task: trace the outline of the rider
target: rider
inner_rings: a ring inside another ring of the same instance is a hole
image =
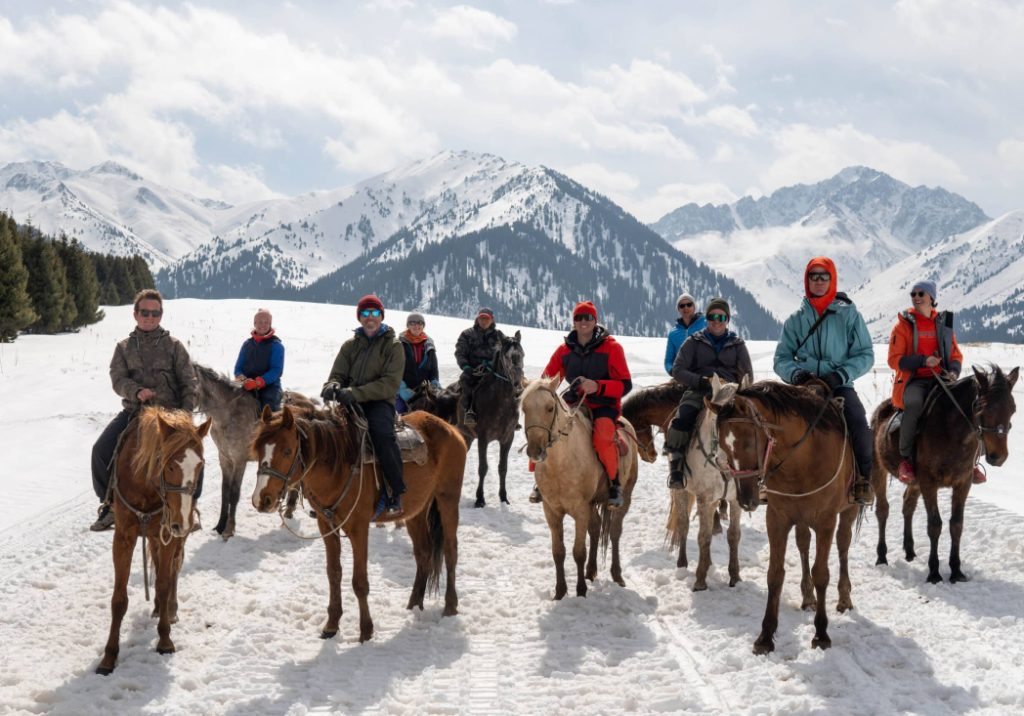
[[[679,316],[668,334],[664,363],[666,372],[671,375],[674,361],[680,349],[688,337],[707,327],[707,322],[703,314],[696,310],[695,300],[692,295],[684,292],[677,300],[677,309]]]
[[[915,435],[926,397],[937,384],[941,372],[946,380],[956,380],[961,370],[962,358],[953,329],[953,315],[949,311],[936,311],[936,284],[931,281],[917,281],[910,291],[912,308],[899,314],[890,336],[888,359],[889,365],[895,372],[892,395],[893,406],[904,411],[899,436],[899,449],[902,459],[898,468],[898,479],[905,484],[912,484],[916,479],[913,461]],[[975,483],[985,482],[984,473],[976,469]]]
[[[234,367],[235,379],[241,382],[244,390],[253,391],[259,402],[261,411],[267,405],[274,411],[279,411],[282,397],[281,378],[284,367],[285,353],[284,346],[272,327],[272,316],[268,309],[259,308],[254,317],[254,329],[251,333],[251,337],[243,343]]]
[[[142,407],[150,405],[191,411],[195,409],[198,387],[190,357],[185,346],[160,327],[163,310],[161,293],[154,289],[144,289],[137,294],[134,301],[135,330],[116,345],[109,370],[113,391],[122,398],[122,409],[105,428],[93,447],[91,461],[92,480],[95,493],[101,502],[97,519],[89,528],[93,531],[103,531],[113,526],[114,516],[107,499],[112,463],[119,438],[131,420]],[[201,469],[194,496],[197,501],[201,493],[203,474]]]
[[[869,371],[874,361],[873,347],[864,319],[846,293],[837,292],[837,272],[833,261],[826,257],[814,257],[807,264],[804,277],[805,296],[799,308],[786,319],[774,356],[774,371],[787,383],[800,385],[816,377],[828,384],[834,397],[843,398],[843,412],[851,440],[858,472],[850,494],[854,502],[867,505],[871,498],[869,478],[873,459],[873,441],[863,405],[853,386],[855,380]]]
[[[621,413],[621,399],[632,389],[632,382],[622,346],[597,321],[597,309],[591,301],[577,303],[573,311],[573,329],[555,351],[543,372],[545,378],[559,376],[569,382],[570,386],[564,395],[569,405],[575,405],[581,398],[590,411],[593,422],[592,444],[610,480],[608,502],[609,506],[620,507],[624,504],[617,472],[619,456],[615,440],[616,422]]]
[[[752,363],[745,343],[735,332],[728,329],[730,318],[730,306],[724,298],[715,298],[706,306],[707,327],[695,333],[684,342],[674,361],[670,375],[685,388],[676,414],[666,435],[665,448],[670,459],[669,489],[682,489],[685,485],[686,455],[688,444],[704,399],[712,394],[711,377],[717,375],[727,382],[739,383],[744,376],[753,377]]]
[[[503,336],[502,332],[496,328],[494,313],[491,308],[484,307],[479,310],[473,326],[463,331],[456,342],[455,358],[462,371],[459,380],[461,397],[460,401],[464,416],[463,423],[468,429],[476,426],[476,415],[473,409],[473,392],[485,374],[493,369],[493,361]]]
[[[367,294],[358,301],[356,312],[360,327],[355,330],[355,334],[341,345],[327,381],[322,388],[321,397],[326,401],[335,401],[350,408],[358,404],[366,418],[368,432],[376,458],[386,482],[382,489],[374,519],[385,513],[390,517],[402,514],[401,496],[405,491],[402,460],[395,433],[396,413],[394,403],[404,367],[404,354],[394,330],[383,323],[385,307],[375,294]]]
[[[396,406],[399,413],[409,412],[407,402],[413,396],[415,389],[424,382],[428,382],[436,388],[440,388],[436,352],[433,340],[424,332],[425,322],[424,316],[419,313],[410,313],[407,319],[407,330],[398,335],[403,348],[405,360],[402,381],[399,388]]]

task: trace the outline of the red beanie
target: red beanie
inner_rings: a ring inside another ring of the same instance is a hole
[[[576,315],[586,314],[593,315],[596,321],[598,314],[595,305],[590,301],[584,301],[576,304],[572,314],[573,319]]]
[[[376,308],[380,310],[383,319],[384,313],[384,308],[382,303],[378,297],[374,294],[368,294],[361,297],[356,307],[357,313],[357,319],[359,316],[359,312],[367,308]]]

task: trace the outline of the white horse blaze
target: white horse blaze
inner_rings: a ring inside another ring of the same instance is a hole
[[[198,473],[197,469],[202,465],[203,459],[191,448],[186,451],[180,462],[184,484],[190,481],[196,482],[198,479]],[[181,520],[180,524],[187,530],[191,527],[190,516],[191,518],[193,496],[182,493],[180,502],[181,506]]]
[[[727,435],[724,443],[727,450],[727,454],[730,456],[732,468],[737,472],[741,469],[737,458],[734,451],[734,447],[736,442],[735,434],[730,431]]]
[[[259,510],[259,506],[258,497],[266,487],[270,478],[265,474],[258,474],[257,481],[252,498],[252,503],[255,509]],[[262,466],[271,466],[276,444],[269,442],[264,445],[264,452],[262,458],[258,463]]]

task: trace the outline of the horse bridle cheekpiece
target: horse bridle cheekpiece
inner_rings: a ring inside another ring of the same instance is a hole
[[[758,465],[756,469],[735,469],[730,465],[723,470],[728,476],[736,480],[758,477],[758,487],[763,487],[770,471],[768,467],[771,455],[776,444],[776,439],[771,435],[771,430],[780,429],[781,426],[764,421],[756,409],[751,406],[752,417],[730,417],[716,421],[719,426],[730,423],[740,423],[753,425],[755,429],[755,445],[760,444],[760,437],[763,432],[766,439],[765,450],[757,450],[758,460]]]
[[[530,424],[524,427],[524,433],[528,434],[530,429],[539,429],[547,432],[548,438],[546,447],[549,448],[556,442],[559,437],[564,437],[568,435],[572,420],[575,416],[578,409],[574,410],[565,408],[562,400],[555,390],[547,386],[542,386],[537,389],[551,394],[555,401],[555,409],[552,415],[551,423],[547,426],[540,424]],[[559,414],[564,407],[568,415],[569,423],[563,430],[555,431],[554,428],[558,418]]]

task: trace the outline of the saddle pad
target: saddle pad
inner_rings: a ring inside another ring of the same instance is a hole
[[[894,435],[902,423],[903,411],[896,411],[891,417],[887,423],[886,428],[886,435]]]
[[[411,426],[401,420],[397,423],[396,437],[400,450],[403,463],[413,462],[418,465],[424,465],[428,458],[428,448],[421,435]],[[362,456],[362,464],[376,463],[376,458],[370,441],[366,439]]]

